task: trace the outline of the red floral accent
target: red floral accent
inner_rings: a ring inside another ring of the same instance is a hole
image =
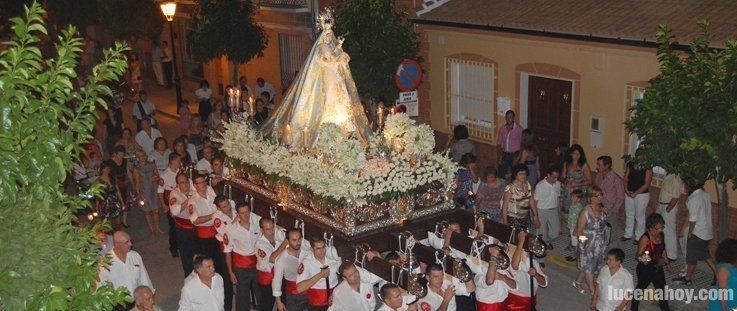
[[[366,298],[368,300],[372,299],[371,298],[371,294],[369,293],[367,293]]]
[[[259,249],[258,248],[258,253],[259,257],[263,258],[267,255],[266,254],[263,250]]]

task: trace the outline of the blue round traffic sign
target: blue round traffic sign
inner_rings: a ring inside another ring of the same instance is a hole
[[[422,71],[418,62],[413,60],[404,60],[399,66],[397,70],[395,75],[395,79],[397,86],[401,91],[406,92],[414,90],[418,87],[421,81],[422,75]]]

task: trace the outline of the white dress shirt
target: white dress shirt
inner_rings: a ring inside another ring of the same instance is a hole
[[[399,308],[395,309],[391,308],[384,303],[382,303],[381,307],[376,311],[407,311],[409,307],[409,304],[415,301],[416,297],[412,295],[407,294],[402,296],[402,301],[403,299],[402,306]]]
[[[561,194],[561,183],[557,180],[552,184],[548,181],[546,177],[536,185],[534,194],[534,198],[537,204],[537,209],[541,209],[545,210],[550,209],[554,209],[558,207],[558,201]]]
[[[171,149],[166,149],[163,153],[163,154],[155,150],[148,154],[148,159],[149,161],[153,161],[155,163],[159,173],[163,172],[168,166],[168,160],[169,156],[171,153]]]
[[[206,192],[205,198],[195,191],[194,195],[189,199],[189,202],[193,207],[192,213],[190,217],[190,221],[195,222],[198,217],[207,215],[214,214],[217,209],[214,202],[216,195],[213,188],[208,186]],[[214,226],[214,218],[210,218],[208,221],[198,224],[194,224],[197,226]]]
[[[256,242],[257,254],[257,270],[260,271],[270,273],[275,266],[269,260],[270,257],[276,249],[285,239],[285,235],[283,231],[279,230],[275,230],[274,237],[275,242],[273,246],[262,233]]]
[[[145,285],[154,290],[150,279],[141,257],[137,252],[132,250],[127,253],[125,262],[115,255],[112,248],[107,253],[110,257],[110,266],[107,268],[101,267],[99,271],[99,277],[100,283],[108,282],[112,284],[114,288],[125,287],[130,295],[134,294],[132,293],[138,286]]]
[[[224,252],[227,253],[235,252],[243,256],[252,256],[256,254],[256,243],[261,235],[259,224],[260,216],[251,212],[249,219],[249,229],[244,228],[240,223],[236,222],[232,223],[227,229],[223,237],[224,239],[225,247]]]
[[[428,310],[437,310],[441,306],[443,301],[443,297],[439,294],[430,289],[429,284],[428,286],[427,295],[418,301],[418,310],[426,310],[429,305],[430,309]],[[455,286],[455,295],[467,296],[470,295],[465,284],[460,282],[457,278],[451,278],[449,281],[447,277],[443,281],[441,288],[445,290],[452,285]],[[452,311],[456,310],[456,300],[454,295],[453,297],[448,305],[447,311]]]
[[[139,131],[136,135],[135,140],[138,145],[142,148],[146,155],[150,155],[155,149],[154,147],[154,143],[156,139],[162,137],[161,132],[157,129],[152,127],[151,130],[151,136],[143,130]]]
[[[612,275],[608,266],[604,264],[596,280],[597,284],[598,282],[599,292],[596,307],[598,311],[614,311],[618,305],[623,301],[619,300],[615,300],[613,296],[608,296],[616,291],[628,292],[630,293],[634,290],[633,276],[622,266]]]
[[[351,311],[355,310],[374,311],[376,308],[376,298],[374,295],[374,285],[383,280],[371,272],[359,267],[356,267],[360,274],[360,278],[359,291],[357,292],[344,280],[335,288],[332,294],[332,305],[327,309],[330,311]]]
[[[274,263],[274,277],[272,281],[272,291],[274,297],[282,297],[282,287],[283,279],[289,282],[296,282],[298,273],[297,273],[299,262],[312,252],[307,241],[303,239],[301,246],[299,256],[294,256],[288,253],[289,246],[277,257]]]
[[[510,293],[514,294],[521,297],[531,297],[530,290],[530,275],[528,274],[529,270],[529,257],[520,261],[519,265],[518,270],[512,270],[511,264],[509,268],[513,275],[517,285],[517,289],[510,289]],[[538,286],[543,287],[547,287],[547,283],[548,279],[546,275],[540,265],[537,259],[533,258],[533,264],[535,268],[537,273],[542,276],[545,280],[545,286],[538,285],[537,279],[534,279],[534,285],[535,293],[538,289]]]
[[[196,274],[190,275],[185,281],[184,287],[182,288],[178,311],[224,311],[224,293],[223,278],[218,274],[216,272],[211,281],[211,288],[205,285]]]

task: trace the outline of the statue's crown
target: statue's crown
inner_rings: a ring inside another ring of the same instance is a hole
[[[318,29],[323,30],[331,29],[333,25],[334,21],[333,14],[332,10],[330,8],[326,8],[323,12],[318,15],[317,20],[317,25]]]

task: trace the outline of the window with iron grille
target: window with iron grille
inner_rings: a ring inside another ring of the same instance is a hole
[[[296,72],[300,69],[306,57],[302,42],[302,37],[298,35],[279,34],[280,65],[281,83],[284,88],[288,87],[296,76]]]
[[[446,126],[451,129],[457,125],[466,125],[471,136],[484,140],[493,140],[494,132],[494,120],[495,102],[494,85],[495,81],[494,64],[490,62],[474,61],[457,58],[448,58],[446,65],[447,118]]]

